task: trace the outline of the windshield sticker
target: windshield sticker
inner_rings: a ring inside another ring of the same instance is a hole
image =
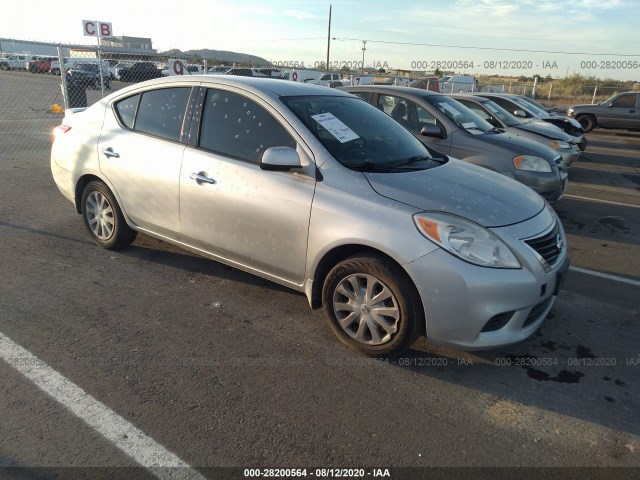
[[[483,130],[479,129],[474,122],[469,122],[471,123],[462,123],[462,127],[466,129],[467,131],[468,132],[474,135],[481,135],[485,133]]]
[[[347,126],[333,115],[330,113],[325,113],[321,114],[313,115],[312,118],[321,125],[337,139],[342,143],[345,143],[360,138],[360,137]]]
[[[445,110],[452,114],[454,116],[462,116],[462,115],[458,110],[451,106],[445,103],[439,103],[440,107]]]

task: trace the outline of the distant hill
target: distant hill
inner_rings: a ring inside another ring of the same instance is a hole
[[[184,52],[178,49],[173,49],[168,51],[159,53],[162,55],[173,56],[180,58],[187,57],[195,57],[222,62],[226,64],[238,63],[243,64],[250,64],[254,66],[271,66],[270,62],[263,58],[253,55],[235,52],[206,49],[190,50]]]

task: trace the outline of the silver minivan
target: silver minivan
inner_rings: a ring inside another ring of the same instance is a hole
[[[410,346],[418,335],[426,335],[432,342],[462,349],[481,349],[511,344],[526,339],[543,323],[561,288],[569,264],[564,231],[556,213],[538,193],[505,176],[443,155],[433,156],[419,140],[387,115],[353,95],[325,87],[267,79],[232,76],[194,75],[157,79],[123,88],[85,109],[68,111],[61,125],[55,128],[50,165],[56,185],[79,213],[92,240],[102,248],[117,249],[131,245],[139,231],[305,293],[312,308],[323,308],[332,331],[347,345],[371,356],[396,354]]]

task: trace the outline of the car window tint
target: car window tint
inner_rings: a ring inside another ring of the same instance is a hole
[[[140,96],[139,94],[127,98],[118,102],[115,106],[117,114],[120,120],[125,127],[132,129],[133,127],[135,114],[139,102]]]
[[[366,101],[370,100],[369,99],[369,93],[367,92],[349,92],[361,98]]]
[[[157,135],[170,140],[180,140],[180,138],[184,116],[191,89],[187,87],[178,87],[176,88],[171,88],[147,91],[142,94],[134,127],[136,131]]]
[[[631,108],[635,107],[636,99],[636,95],[632,94],[627,95],[622,95],[612,102],[614,107]]]
[[[389,115],[400,124],[413,131],[418,131],[427,124],[437,124],[435,116],[431,114],[428,110],[413,101],[392,95],[379,95],[377,107]]]
[[[266,110],[251,100],[241,95],[225,91],[208,88],[201,124],[199,147],[215,152],[253,162],[258,163],[263,153],[267,148],[281,146],[296,148],[296,142],[278,121],[273,118]]]

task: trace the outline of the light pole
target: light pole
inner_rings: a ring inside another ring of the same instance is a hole
[[[367,41],[363,39],[362,44],[363,42],[362,51],[362,56],[361,73],[365,74],[364,73],[364,60],[365,56],[366,46]]]

